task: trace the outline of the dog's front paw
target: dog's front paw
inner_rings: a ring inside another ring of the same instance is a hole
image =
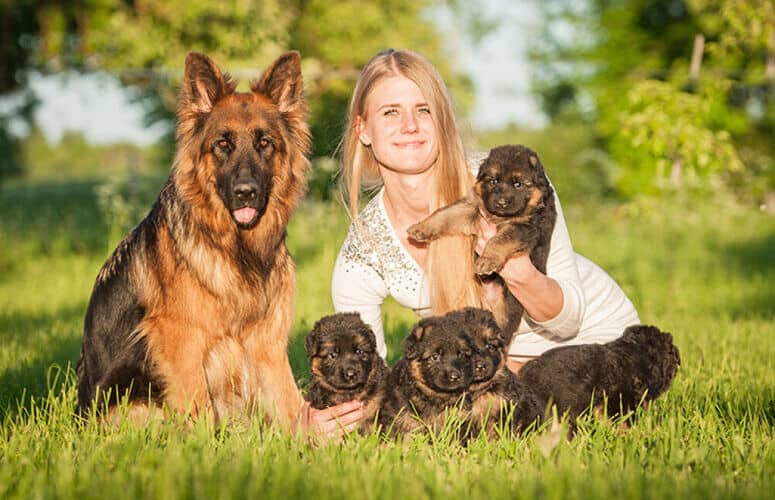
[[[476,261],[474,265],[474,269],[477,275],[488,275],[493,273],[499,270],[503,263],[498,260],[490,257],[484,256],[480,256]]]
[[[411,226],[407,229],[407,233],[409,237],[413,240],[417,242],[426,242],[430,241],[434,239],[434,235],[432,231],[421,223],[416,223]]]

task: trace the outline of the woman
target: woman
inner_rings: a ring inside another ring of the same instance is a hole
[[[424,246],[409,239],[405,230],[434,211],[466,195],[473,183],[474,173],[483,156],[467,163],[446,86],[433,65],[418,53],[390,50],[377,54],[364,68],[354,90],[344,142],[343,179],[349,207],[354,221],[337,258],[331,285],[335,311],[356,311],[375,331],[381,356],[386,354],[380,307],[388,294],[422,316],[441,313],[467,306],[488,307],[488,296],[499,291],[483,288],[473,273],[472,239],[465,237],[442,238]],[[627,325],[640,323],[636,311],[619,286],[598,266],[573,251],[560,204],[556,199],[558,215],[552,238],[546,276],[536,269],[527,255],[510,258],[499,272],[512,294],[524,305],[525,315],[509,349],[509,368],[516,372],[525,361],[559,345],[610,341],[619,336]],[[353,427],[362,416],[357,401],[324,410],[314,410],[305,405],[302,424],[316,432],[336,435]],[[360,193],[364,186],[382,186],[374,197],[359,214]],[[482,229],[475,248],[479,253],[496,229],[482,219]]]

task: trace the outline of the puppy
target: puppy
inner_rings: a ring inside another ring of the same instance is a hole
[[[466,392],[472,380],[472,348],[469,339],[461,327],[441,316],[422,319],[403,342],[403,356],[392,368],[387,387],[385,400],[380,411],[379,423],[387,433],[399,434],[427,428],[438,430],[442,427],[447,417],[447,408],[455,407],[464,412],[470,411],[470,400]]]
[[[493,148],[480,167],[473,189],[467,196],[452,204],[436,211],[424,220],[411,226],[407,230],[409,237],[418,242],[427,242],[447,235],[477,235],[479,230],[479,216],[496,225],[496,234],[490,239],[475,263],[475,271],[485,281],[496,280],[502,287],[502,296],[492,308],[499,326],[510,333],[517,330],[524,309],[508,291],[501,278],[494,273],[500,269],[509,257],[520,254],[528,254],[535,267],[545,274],[552,233],[557,217],[553,191],[538,156],[533,150],[521,145],[507,145]]]
[[[552,404],[556,405],[559,414],[568,413],[572,431],[576,418],[592,405],[595,409],[602,409],[604,405],[608,417],[624,415],[635,410],[638,406],[654,399],[668,389],[680,364],[679,352],[673,343],[671,334],[662,332],[654,326],[637,325],[628,327],[620,338],[608,343],[557,347],[526,363],[517,374],[518,381],[529,388],[538,399],[539,405],[542,410]]]
[[[365,416],[359,427],[361,434],[370,430],[374,423],[376,413],[382,402],[389,369],[386,363],[377,352],[376,337],[370,327],[363,322],[357,313],[339,313],[319,319],[305,339],[305,350],[310,362],[312,378],[307,391],[306,398],[314,409],[322,409],[352,400],[358,400],[364,403]]]
[[[521,432],[533,422],[539,419],[544,408],[540,406],[540,402],[530,389],[518,380],[515,374],[506,367],[507,352],[510,337],[498,326],[492,313],[486,310],[469,307],[446,314],[448,319],[457,323],[464,329],[471,340],[473,349],[472,364],[472,382],[469,388],[471,403],[469,434],[475,436],[484,431],[489,437],[495,437],[498,424],[503,424],[510,418],[510,428],[517,433]]]

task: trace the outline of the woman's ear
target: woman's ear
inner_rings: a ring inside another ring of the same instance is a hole
[[[371,146],[371,138],[365,128],[365,121],[362,117],[358,116],[356,119],[356,126],[358,131],[359,139],[362,145],[366,147]]]

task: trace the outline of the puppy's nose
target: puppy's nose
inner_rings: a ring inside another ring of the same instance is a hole
[[[504,208],[507,207],[508,203],[508,201],[504,198],[500,198],[496,201],[496,205],[500,208]]]
[[[452,382],[457,382],[460,378],[460,372],[456,370],[452,371],[449,371],[447,375],[449,380]]]
[[[349,380],[353,378],[354,378],[356,372],[355,371],[353,368],[349,368],[345,370],[345,377]]]
[[[474,367],[475,371],[480,372],[485,370],[485,365],[483,361],[476,361],[474,365]]]
[[[239,201],[251,201],[255,199],[257,194],[257,189],[258,187],[256,182],[251,180],[246,180],[244,181],[240,181],[235,184],[233,191],[233,193]]]

